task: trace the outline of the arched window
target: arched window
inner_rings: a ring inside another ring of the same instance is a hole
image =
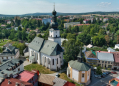
[[[58,63],[58,57],[57,59],[57,65]]]
[[[57,38],[57,35],[56,36]]]

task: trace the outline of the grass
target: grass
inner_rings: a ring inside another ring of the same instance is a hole
[[[72,80],[67,77],[66,72],[64,73],[60,73],[59,76],[60,74],[59,78],[63,79],[70,82],[75,84],[77,86],[84,86],[79,84],[78,84]]]
[[[3,46],[7,43],[11,41],[11,40],[4,39],[4,40],[3,42],[1,38],[0,40],[0,46]]]
[[[46,74],[50,74],[55,73],[55,71],[51,71],[51,70],[46,68],[41,65],[37,64],[33,63],[35,64],[31,64],[24,67],[24,69],[30,71],[34,69],[35,70],[39,70],[40,73]]]

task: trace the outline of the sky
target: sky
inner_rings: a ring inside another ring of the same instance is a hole
[[[83,13],[88,12],[103,11],[107,12],[118,11],[119,13],[119,0],[0,0],[0,14],[17,15],[25,14],[30,13],[48,13],[52,12],[54,7],[54,2],[55,4],[55,8],[57,12],[66,13]]]

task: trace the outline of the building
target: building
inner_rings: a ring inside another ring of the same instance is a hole
[[[98,66],[100,66],[106,68],[113,68],[114,61],[113,54],[114,53],[105,52],[97,51],[97,58],[100,60],[97,62]]]
[[[19,80],[20,79],[10,78],[9,79],[5,79],[0,85],[1,86],[33,86],[33,84]]]
[[[38,86],[38,83],[39,71],[33,70],[31,71],[24,71],[18,75],[19,76],[15,78],[18,79],[21,81],[28,82],[28,83],[32,83],[33,85],[34,86]]]
[[[18,29],[18,27],[13,28],[17,31]]]
[[[91,68],[88,64],[82,61],[81,53],[80,51],[80,56],[78,56],[78,60],[72,61],[74,60],[72,60],[68,62],[67,75],[68,77],[78,83],[82,83],[86,85],[88,85],[90,82]]]
[[[96,65],[97,65],[98,57],[97,59],[96,52],[91,50],[92,51],[89,51],[85,52],[86,62],[87,63],[91,66]]]
[[[9,60],[0,65],[0,78],[4,78],[2,79],[9,78],[14,78],[18,76],[18,74],[24,70],[23,63],[23,61],[21,60],[15,59],[11,59],[13,60]]]
[[[0,59],[1,57],[0,62],[1,63],[9,59],[19,58],[20,54],[19,49],[11,45],[7,46],[5,50],[0,54]]]
[[[49,35],[48,40],[44,40],[43,38],[35,37],[31,43],[30,43],[28,47],[29,47],[29,60],[31,63],[36,62],[39,64],[40,64],[50,69],[51,70],[57,70],[61,68],[61,65],[63,65],[63,50],[61,46],[60,30],[58,28],[58,24],[56,20],[56,12],[55,10],[52,12],[53,16],[53,20],[51,24],[50,23],[51,29],[49,31]]]
[[[40,74],[38,81],[40,86],[53,86],[54,85],[53,81],[55,78],[56,77],[44,74]]]
[[[115,50],[109,47],[108,49],[107,47],[108,52],[115,52]]]
[[[84,22],[82,23],[86,24],[90,21],[87,19],[86,19],[82,21]]]
[[[110,80],[109,81],[109,86],[119,86],[119,76],[115,78],[113,78]]]
[[[11,21],[7,21],[7,24],[11,24]]]
[[[5,27],[7,26],[2,24],[1,27]]]
[[[86,46],[88,47],[86,48],[92,48],[94,46],[90,44]]]
[[[53,81],[54,85],[52,86],[63,86],[67,81],[59,78],[55,78]]]
[[[116,44],[115,47],[115,49],[119,49],[119,44]]]
[[[80,24],[80,22],[71,22],[69,23],[64,23],[64,28],[67,28],[65,29],[69,28],[69,26],[73,27],[75,25]]]
[[[109,19],[108,18],[104,18],[103,21],[103,22],[107,22]]]
[[[51,18],[45,18],[43,19],[42,20],[42,24],[43,22],[46,26],[47,23],[51,23]]]
[[[76,86],[76,85],[72,83],[67,81],[63,86]]]

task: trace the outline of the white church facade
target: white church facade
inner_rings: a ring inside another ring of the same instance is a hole
[[[55,8],[53,12],[52,11],[53,17],[52,21],[50,25],[51,29],[49,31],[49,35],[48,40],[42,39],[44,38],[36,37],[35,37],[29,45],[28,47],[29,51],[28,49],[29,53],[29,60],[31,63],[36,62],[39,64],[40,64],[51,70],[56,70],[60,69],[63,64],[63,50],[61,46],[60,30],[56,27],[58,27],[58,23],[56,21],[56,13]]]

